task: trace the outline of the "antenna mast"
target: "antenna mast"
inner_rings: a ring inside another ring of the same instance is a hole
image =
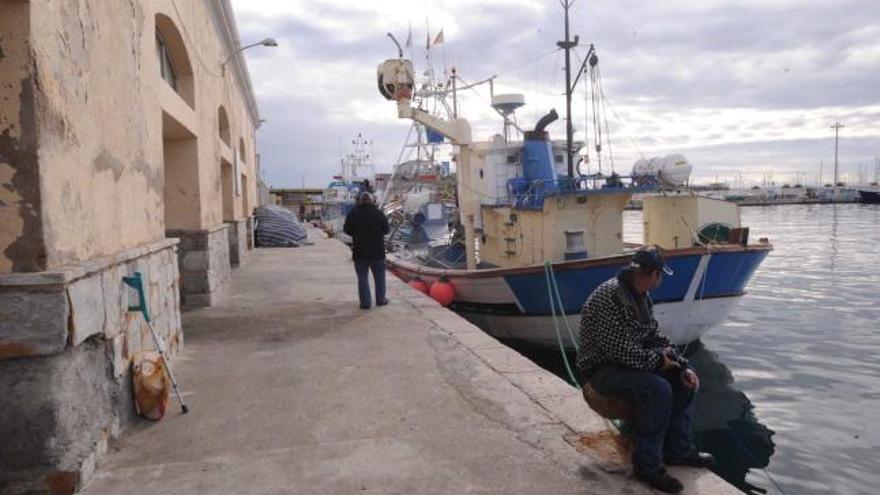
[[[570,62],[570,52],[572,48],[578,45],[579,36],[575,36],[574,40],[570,40],[569,19],[569,10],[573,3],[573,0],[564,0],[563,6],[564,10],[565,30],[565,40],[557,42],[557,46],[564,49],[565,53],[566,100],[566,146],[568,177],[573,179],[574,175],[574,170],[573,157],[574,153],[573,144],[573,129],[571,105],[572,95]]]

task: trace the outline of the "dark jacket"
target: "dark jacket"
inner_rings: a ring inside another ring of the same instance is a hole
[[[653,303],[647,294],[639,295],[627,283],[627,270],[623,270],[618,276],[601,284],[586,301],[583,307],[581,316],[578,366],[586,375],[602,366],[610,365],[645,371],[656,371],[662,363],[661,350],[671,345],[669,339],[659,332],[659,325],[653,315]],[[687,366],[687,360],[676,354],[675,359],[683,367]]]
[[[352,237],[353,241],[352,245],[353,259],[358,260],[381,260],[385,258],[384,235],[389,233],[390,229],[386,216],[374,205],[370,204],[358,204],[347,216],[343,228],[344,232]]]

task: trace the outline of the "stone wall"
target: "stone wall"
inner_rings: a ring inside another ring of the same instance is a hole
[[[251,216],[247,218],[247,249],[250,250],[254,249],[255,244],[254,240],[255,232],[255,217]]]
[[[229,247],[229,256],[231,267],[237,267],[243,262],[249,248],[247,240],[248,232],[248,219],[244,218],[231,222],[227,222],[228,227]]]
[[[183,345],[179,307],[179,279],[176,258],[176,239],[167,239],[95,260],[49,272],[0,274],[0,395],[3,405],[0,409],[0,487],[0,493],[72,493],[86,481],[111,437],[117,436],[134,415],[129,362],[134,353],[155,348],[142,314],[127,310],[136,301],[135,292],[123,283],[122,277],[141,271],[154,328],[167,345],[171,356],[179,351]]]
[[[187,230],[170,230],[166,232],[167,237],[180,238],[179,251],[179,261],[181,300],[181,304],[187,308],[210,306],[225,284],[231,271],[228,225],[224,224],[212,229],[195,231]]]

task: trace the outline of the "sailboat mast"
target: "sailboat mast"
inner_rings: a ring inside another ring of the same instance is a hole
[[[578,44],[578,36],[575,36],[574,41],[570,40],[569,17],[569,10],[572,4],[570,0],[565,0],[564,4],[565,40],[557,42],[557,46],[564,49],[565,53],[566,115],[566,140],[567,170],[569,179],[574,177],[573,148],[573,133],[572,112],[571,108],[572,102],[571,72],[570,67],[570,50]]]

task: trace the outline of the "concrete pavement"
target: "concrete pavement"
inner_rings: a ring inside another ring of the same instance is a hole
[[[191,412],[181,417],[176,400],[162,423],[139,422],[118,441],[85,489],[84,494],[265,494],[432,493],[565,494],[652,493],[631,478],[603,421],[588,410],[577,391],[389,274],[390,305],[365,311],[358,308],[354,273],[346,246],[312,232],[313,246],[294,249],[257,249],[232,276],[231,282],[215,306],[184,313],[185,352],[173,362]],[[680,468],[689,493],[739,493],[709,472]]]

